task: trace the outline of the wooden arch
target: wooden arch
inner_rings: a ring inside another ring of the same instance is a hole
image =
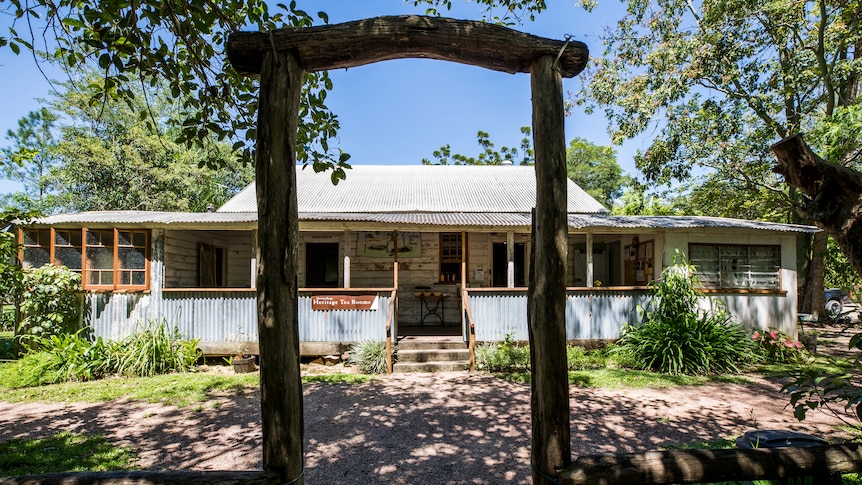
[[[304,72],[353,67],[385,60],[404,58],[427,58],[457,62],[509,73],[526,72],[531,74],[537,198],[533,219],[533,258],[528,297],[528,318],[532,365],[531,399],[533,484],[553,483],[552,477],[571,462],[568,391],[565,346],[565,285],[567,246],[567,206],[562,76],[571,77],[584,70],[589,50],[582,42],[547,39],[480,22],[418,16],[376,17],[335,25],[261,32],[232,33],[227,44],[228,59],[237,71],[260,78],[256,158],[258,221],[257,274],[264,468],[278,474],[283,483],[303,483],[303,400],[299,366],[297,250],[298,226],[295,167],[299,105]]]

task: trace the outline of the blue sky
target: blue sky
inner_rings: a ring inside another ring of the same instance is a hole
[[[508,74],[441,61],[425,60],[396,60],[345,70],[330,71],[335,86],[326,103],[339,117],[341,124],[338,147],[351,154],[351,164],[417,164],[442,145],[451,144],[453,152],[476,156],[479,151],[475,133],[480,130],[488,132],[497,148],[518,146],[522,137],[520,127],[530,125],[531,115],[529,74]],[[550,8],[538,16],[535,22],[528,22],[514,28],[537,35],[562,40],[567,34],[587,44],[592,55],[601,55],[600,34],[607,26],[611,26],[624,14],[624,5],[615,0],[609,0],[591,13],[584,11],[572,0],[549,0]],[[5,94],[0,116],[0,146],[7,146],[6,131],[15,128],[19,119],[40,106],[38,99],[47,97],[50,87],[27,54],[16,56],[6,48],[0,50],[0,90]],[[423,14],[426,7],[414,7],[403,0],[298,0],[298,6],[309,12],[326,11],[331,24],[381,15]],[[567,141],[578,136],[597,144],[610,145],[605,118],[598,113],[588,116],[576,109],[566,120]],[[637,150],[645,148],[645,140],[633,140],[617,148],[619,161],[626,173],[635,174],[632,158]],[[447,16],[468,19],[478,19],[484,9],[470,1],[456,0]],[[564,79],[564,91],[576,92],[582,79]],[[0,180],[0,194],[15,190],[17,185]],[[6,30],[9,18],[0,18],[0,29]]]

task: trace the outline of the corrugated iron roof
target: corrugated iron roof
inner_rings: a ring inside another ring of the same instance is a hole
[[[132,211],[96,211],[49,216],[34,221],[38,226],[64,226],[86,225],[196,228],[196,227],[236,229],[256,226],[257,214],[253,212],[200,213]],[[817,227],[725,218],[690,216],[615,216],[604,214],[568,214],[568,226],[576,230],[648,230],[671,231],[695,229],[740,229],[777,232],[810,233],[819,231]],[[450,212],[362,213],[299,212],[299,219],[303,222],[345,222],[399,225],[403,224],[458,227],[530,227],[532,215],[528,212],[498,213]]]
[[[61,214],[40,218],[33,222],[42,225],[60,226],[75,224],[137,226],[158,227],[175,225],[179,226],[204,225],[216,226],[229,224],[256,223],[257,219],[257,213],[198,213],[176,212],[136,211],[92,211],[88,212]]]
[[[625,216],[577,214],[568,214],[568,226],[577,229],[653,229],[678,230],[701,228],[753,229],[760,230],[782,232],[813,233],[821,231],[817,227],[809,226],[737,219],[700,216]]]
[[[329,173],[315,173],[310,167],[297,169],[297,194],[299,211],[310,213],[454,213],[528,213],[535,204],[536,192],[535,169],[529,166],[431,166],[427,165],[389,166],[356,165],[347,172],[347,179],[333,186]],[[606,209],[571,180],[567,180],[568,186],[568,213],[607,213]],[[220,208],[217,212],[256,212],[255,184],[251,184]]]

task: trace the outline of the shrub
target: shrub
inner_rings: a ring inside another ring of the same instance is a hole
[[[35,386],[68,381],[83,381],[101,378],[112,372],[110,357],[112,347],[100,338],[92,342],[83,337],[80,332],[73,334],[62,334],[45,337],[34,336],[30,338],[31,351],[7,369],[7,373],[14,371],[14,375],[4,375],[0,380],[4,386],[14,388]]]
[[[755,331],[751,337],[753,341],[757,343],[762,354],[768,363],[799,363],[804,359],[806,352],[803,345],[800,341],[792,339],[788,335],[773,328],[763,331]]]
[[[513,335],[507,334],[503,342],[495,344],[486,344],[477,346],[475,350],[476,365],[477,369],[492,372],[518,372],[525,371],[530,369],[530,352],[529,347],[517,345]]]
[[[0,315],[0,332],[14,332],[14,310],[11,306],[7,307],[4,306]]]
[[[21,298],[21,310],[23,318],[19,325],[19,335],[45,336],[63,333],[74,333],[78,325],[81,308],[78,294],[81,290],[81,276],[67,268],[47,264],[39,268],[25,271],[23,276]]]
[[[570,345],[566,347],[567,361],[567,367],[569,371],[590,370],[601,369],[607,367],[610,359],[606,348],[592,350],[588,351],[579,346]]]
[[[114,347],[113,357],[116,372],[123,375],[140,376],[144,377],[173,372],[179,372],[193,370],[202,353],[198,350],[199,339],[184,340],[176,328],[171,331],[165,319],[159,321],[152,321],[139,324],[139,331],[122,340],[119,344]]]
[[[387,371],[386,358],[386,345],[384,341],[373,341],[372,340],[356,342],[347,353],[347,363],[358,366],[361,371],[366,374],[380,374]]]
[[[698,300],[701,296],[696,288],[697,282],[693,267],[685,263],[666,268],[660,280],[652,284],[651,296],[644,311],[643,323],[634,326],[626,325],[615,351],[620,353],[623,361],[635,364],[639,368],[674,374],[703,374],[727,372],[739,373],[752,359],[754,344],[744,329],[734,322],[718,301],[713,301],[711,311],[698,310]]]

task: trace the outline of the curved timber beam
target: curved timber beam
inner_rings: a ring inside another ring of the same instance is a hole
[[[260,75],[264,53],[273,51],[293,53],[301,67],[307,72],[360,66],[380,61],[407,58],[425,58],[451,61],[509,73],[530,72],[533,61],[544,56],[551,56],[555,59],[565,47],[556,64],[562,77],[573,77],[585,68],[589,51],[583,42],[553,40],[520,32],[501,26],[481,22],[422,16],[408,15],[404,16],[385,16],[338,24],[301,28],[278,29],[271,32],[237,32],[230,35],[226,50],[232,66],[241,74]]]

